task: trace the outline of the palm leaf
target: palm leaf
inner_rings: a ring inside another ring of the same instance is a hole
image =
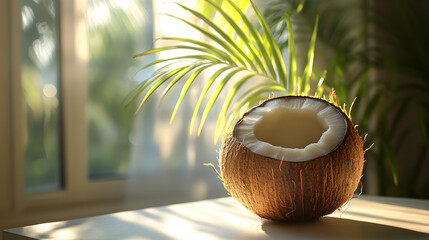
[[[225,127],[225,121],[227,112],[230,105],[233,99],[240,88],[249,80],[256,75],[254,74],[248,74],[239,80],[232,88],[225,100],[219,115],[215,131],[215,140],[216,142],[219,138],[221,133]]]
[[[192,84],[199,74],[203,71],[209,67],[213,66],[213,64],[209,64],[202,67],[197,70],[189,77],[184,86],[177,101],[174,109],[170,119],[170,123],[172,123],[180,105],[189,89]]]
[[[177,84],[183,80],[185,81],[171,116],[170,123],[174,119],[180,106],[191,86],[197,81],[197,77],[210,69],[214,68],[214,72],[204,84],[194,109],[190,124],[190,132],[192,132],[203,101],[207,101],[203,109],[197,132],[200,134],[209,114],[225,89],[227,85],[231,85],[231,89],[224,100],[216,125],[215,138],[219,138],[222,132],[230,127],[231,122],[244,111],[275,92],[293,92],[293,89],[288,89],[289,85],[286,68],[281,52],[266,21],[254,4],[250,2],[259,24],[262,28],[261,33],[252,23],[237,3],[229,0],[221,4],[215,0],[203,0],[213,11],[207,11],[207,15],[192,9],[179,3],[176,4],[207,26],[203,27],[186,19],[169,14],[165,14],[186,24],[200,33],[207,39],[203,41],[191,38],[175,37],[164,37],[160,39],[165,41],[172,40],[180,43],[176,45],[160,47],[134,56],[139,57],[171,51],[182,51],[180,56],[156,60],[145,65],[142,70],[154,66],[158,68],[151,77],[136,88],[129,102],[135,101],[140,95],[144,94],[137,111],[139,111],[148,98],[163,85],[167,85],[162,93],[163,97]],[[307,86],[312,73],[317,25],[317,20],[309,50],[306,68],[303,74],[303,86]],[[296,80],[296,70],[295,66],[290,79]],[[238,97],[239,90],[247,85],[245,92]],[[215,87],[210,96],[207,95],[211,87]],[[251,82],[255,79],[263,79],[263,82]],[[290,37],[293,38],[292,27],[290,27]],[[292,44],[288,51],[295,51]],[[214,19],[209,18],[217,14],[218,18]],[[189,51],[183,56],[183,50]],[[292,57],[296,53],[290,53]],[[296,65],[296,61],[291,61]]]
[[[252,56],[251,60],[256,61],[256,63],[261,71],[265,74],[267,74],[267,71],[262,61],[261,57],[257,51],[257,50],[247,35],[242,29],[242,27],[238,26],[235,21],[235,20],[230,17],[224,10],[211,1],[207,0],[207,2],[211,4],[225,19],[232,27],[234,29],[238,36],[246,46],[249,50]]]
[[[204,86],[204,87],[200,95],[196,105],[194,109],[194,112],[191,120],[190,127],[190,132],[192,135],[192,133],[194,126],[198,113],[200,106],[206,94],[216,79],[223,73],[227,70],[233,68],[230,66],[225,66],[220,69],[219,69],[215,72]]]
[[[324,90],[324,86],[323,84],[326,77],[326,70],[321,77],[320,77],[318,82],[317,85],[315,93],[316,96],[321,97],[323,96]]]
[[[228,26],[228,23],[225,21],[216,17],[217,10],[211,6],[211,4],[206,1],[197,1],[196,6],[192,7],[197,11],[206,16],[211,17],[211,19],[215,19],[217,24],[220,26],[225,26],[225,32],[231,35],[235,32],[232,31],[234,31],[232,27]],[[227,4],[225,0],[212,0],[216,5],[220,6],[227,11],[230,16],[234,19],[237,19],[236,15],[238,15],[236,13],[232,11],[231,7]],[[250,3],[249,0],[234,0],[235,4],[237,4],[240,10],[241,11],[246,12],[249,7],[250,7]],[[237,24],[241,25],[241,22],[237,20]]]
[[[387,132],[387,134],[389,137],[389,139],[393,139],[395,133],[397,133],[397,129],[398,129],[401,122],[405,119],[409,117],[409,116],[405,114],[407,110],[408,110],[410,105],[412,105],[410,99],[406,98],[404,99],[398,99],[388,106],[387,105],[386,110],[390,112],[394,112],[393,108],[397,108],[395,113],[391,119],[395,119]]]
[[[383,141],[382,142],[382,147],[387,156],[387,159],[392,169],[392,175],[394,183],[397,187],[398,184],[397,167],[397,161],[396,156],[393,149],[392,148],[387,142]]]
[[[220,93],[223,89],[227,83],[227,82],[231,80],[234,75],[244,70],[239,68],[238,69],[234,69],[227,74],[220,82],[216,87],[207,104],[204,110],[198,131],[198,135],[200,135],[202,128],[208,115],[208,114],[212,108]]]
[[[202,62],[204,63],[195,64],[185,68],[177,75],[172,79],[168,85],[164,90],[162,94],[162,96],[165,96],[172,87],[188,73],[193,70],[197,67],[206,65],[207,63]]]
[[[288,32],[288,38],[289,66],[289,82],[288,80],[289,85],[287,87],[288,90],[294,93],[298,92],[296,81],[297,81],[296,72],[297,70],[295,52],[295,47],[293,35],[293,31],[292,27],[291,18],[290,14],[286,14],[286,21]]]
[[[232,59],[227,55],[220,51],[219,51],[211,45],[207,44],[209,45],[205,47],[200,47],[184,45],[168,46],[159,48],[149,51],[140,54],[135,57],[138,57],[153,54],[162,52],[166,51],[177,50],[183,49],[181,50],[188,50],[202,52],[215,57],[221,60],[226,61],[232,61]]]
[[[127,107],[133,102],[142,94],[144,90],[154,82],[162,75],[164,75],[168,73],[166,72],[160,72],[158,73],[154,73],[150,78],[145,81],[138,84],[126,97],[124,101],[125,103],[126,101],[125,107]],[[136,113],[138,112],[137,110]]]
[[[190,8],[187,7],[181,4],[177,4],[194,15],[198,18],[203,21],[207,24],[222,37],[222,39],[228,43],[241,57],[241,58],[245,60],[248,65],[251,69],[256,70],[256,67],[253,61],[250,59],[242,48],[240,48],[236,41],[230,36],[223,31],[222,28],[215,23],[214,22],[203,15]]]
[[[305,0],[302,0],[298,5],[296,11],[296,13],[300,13],[304,7],[305,3]]]
[[[285,92],[286,90],[283,86],[279,85],[275,85],[271,83],[261,83],[254,86],[248,91],[240,97],[240,99],[236,102],[246,102],[251,101],[256,98],[262,95],[266,97],[270,94],[271,94],[275,92]]]
[[[231,112],[229,115],[225,125],[229,127],[233,126],[233,122],[237,121],[237,119],[240,119],[247,110],[253,106],[257,105],[258,104],[262,101],[266,99],[268,97],[265,95],[260,95],[257,97],[249,99],[252,101],[248,101],[240,102],[240,104],[234,104],[232,108]],[[227,130],[229,130],[228,127]]]
[[[202,41],[194,39],[178,37],[162,37],[164,38],[160,38],[160,40],[171,40],[178,41],[195,45],[200,46],[213,52],[212,54],[217,56],[229,64],[235,64],[234,60],[231,57],[228,53],[212,44]]]
[[[317,32],[319,19],[317,16],[316,19],[311,39],[311,41],[307,56],[307,63],[305,67],[304,71],[302,75],[301,80],[302,81],[300,85],[301,91],[308,95],[310,89],[310,85],[309,80],[312,74],[313,65],[314,59],[315,45],[317,36]]]
[[[213,56],[200,54],[201,55],[188,55],[171,58],[161,59],[154,61],[146,65],[139,70],[141,71],[148,68],[153,66],[163,64],[161,63],[173,62],[173,64],[181,63],[182,60],[189,60],[193,61],[198,60],[203,60],[210,61],[221,62],[220,60]]]
[[[226,41],[220,38],[215,34],[206,29],[205,29],[194,24],[186,20],[170,14],[166,14],[166,15],[176,19],[183,22],[192,27],[210,39],[218,44],[223,48],[232,56],[233,56],[236,61],[241,65],[247,67],[246,62],[242,55],[229,45],[229,42]]]
[[[343,71],[340,65],[335,65],[334,70],[335,70],[336,82],[337,90],[339,101],[340,103],[344,103],[347,102],[347,94],[346,96],[347,91],[345,87],[345,83],[344,78]]]
[[[156,80],[152,86],[148,91],[141,102],[137,110],[137,112],[140,110],[143,105],[147,100],[153,93],[156,90],[165,82],[171,77],[173,76],[184,69],[185,69],[185,67],[181,67],[181,68],[176,69],[158,78],[153,79]]]
[[[263,57],[265,63],[272,77],[274,78],[276,77],[276,73],[273,66],[274,59],[270,58],[269,55],[267,47],[264,46],[261,36],[258,31],[256,27],[255,27],[244,13],[240,10],[239,6],[234,2],[230,0],[227,0],[229,4],[231,4],[243,20],[243,21],[245,25],[249,30],[252,38],[255,42],[257,46]]]
[[[261,24],[264,33],[263,36],[267,43],[271,53],[277,69],[278,70],[277,74],[277,78],[282,85],[286,87],[288,84],[287,74],[286,71],[284,61],[279,48],[275,41],[272,33],[267,23],[261,13],[257,8],[251,0],[252,7],[255,12],[259,22]]]

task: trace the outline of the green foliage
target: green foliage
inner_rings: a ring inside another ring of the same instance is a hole
[[[383,1],[377,2],[371,9],[367,1],[333,1],[327,2],[315,0],[308,0],[299,15],[294,15],[292,21],[296,30],[295,39],[301,39],[295,47],[303,50],[302,41],[311,37],[311,25],[316,17],[320,15],[319,29],[317,39],[318,49],[313,75],[325,80],[325,89],[335,88],[340,104],[349,104],[355,100],[352,115],[355,123],[359,124],[360,132],[369,134],[366,140],[367,147],[374,143],[374,147],[366,153],[367,166],[374,166],[378,185],[378,193],[411,197],[429,197],[428,186],[429,181],[422,170],[428,155],[427,134],[427,125],[429,124],[428,83],[429,78],[427,60],[429,35],[427,14],[428,4],[423,1],[411,1],[397,0],[387,3]],[[295,0],[271,0],[266,11],[266,18],[281,48],[288,49],[289,37],[285,37],[289,28],[284,15],[300,4]],[[413,158],[400,156],[405,152],[417,152]],[[400,167],[411,164],[416,167],[407,169]],[[363,182],[365,186],[374,185],[374,182],[368,183]],[[370,11],[378,11],[371,16]],[[369,173],[364,173],[364,180]]]
[[[398,172],[395,187],[400,190],[402,195],[410,197],[422,197],[429,198],[429,192],[424,183],[429,182],[429,178],[423,169],[428,158],[429,150],[427,140],[427,131],[426,127],[429,123],[429,76],[429,62],[426,57],[429,52],[429,31],[427,27],[429,20],[427,13],[429,6],[425,1],[412,1],[396,0],[389,4],[389,11],[381,11],[370,19],[378,34],[374,37],[383,44],[376,45],[372,50],[373,56],[368,62],[375,67],[384,70],[385,76],[379,76],[378,82],[385,90],[386,97],[380,106],[385,109],[378,126],[377,133],[380,133],[380,137],[387,147],[385,151],[391,165],[396,171],[405,161],[409,164],[414,164],[407,176]],[[412,152],[416,154],[414,158],[400,159],[400,154]],[[386,125],[386,123],[394,119],[394,123]],[[387,182],[385,188],[393,188]]]
[[[58,6],[57,1],[28,1],[25,0],[21,2],[23,11],[23,22],[21,48],[21,82],[23,93],[23,98],[25,105],[23,115],[25,142],[23,155],[25,163],[25,188],[27,193],[50,191],[61,187],[61,159],[60,144],[61,134],[58,132],[61,126],[60,121],[60,102],[58,96],[48,97],[43,94],[44,87],[49,84],[58,88],[58,61],[59,55],[57,54],[59,49],[57,40],[58,28],[56,13]],[[39,49],[43,49],[44,54],[40,54]],[[46,46],[48,42],[52,46]]]
[[[151,77],[139,85],[130,96],[128,104],[142,97],[138,111],[153,93],[166,84],[163,93],[164,95],[175,85],[181,81],[185,81],[170,120],[173,120],[182,101],[195,81],[204,81],[197,77],[207,71],[214,71],[211,77],[206,81],[195,107],[190,126],[190,131],[193,131],[199,110],[203,110],[198,129],[199,135],[209,114],[216,102],[220,100],[222,92],[229,91],[223,102],[216,126],[215,141],[247,110],[273,94],[299,94],[310,95],[310,79],[312,73],[318,22],[316,18],[308,53],[306,67],[301,75],[297,76],[296,69],[295,50],[291,40],[289,52],[289,78],[288,76],[282,54],[269,26],[262,14],[251,1],[241,1],[237,2],[230,0],[221,1],[203,0],[198,3],[204,6],[203,11],[197,11],[181,4],[176,4],[194,17],[194,21],[170,15],[169,16],[184,23],[201,34],[206,40],[200,40],[192,38],[164,37],[163,40],[176,40],[181,44],[158,48],[142,53],[136,56],[137,57],[168,51],[189,50],[189,54],[171,58],[157,60],[146,65],[143,69],[153,66],[159,67]],[[245,11],[251,7],[257,19],[257,24],[253,24],[247,16]],[[286,17],[287,23],[291,25],[290,16],[298,11],[296,10]],[[293,32],[291,27],[288,34],[293,38]],[[314,94],[322,92],[315,89]],[[206,106],[201,106],[206,99]],[[198,22],[204,23],[201,27]],[[301,4],[298,10],[302,9]]]

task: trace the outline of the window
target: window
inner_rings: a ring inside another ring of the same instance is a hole
[[[155,36],[169,33],[169,28],[177,29],[172,22],[157,13],[168,10],[178,14],[173,4],[166,1],[132,0],[79,0],[71,1],[49,0],[2,1],[0,8],[3,13],[7,9],[9,14],[1,14],[0,42],[6,54],[1,57],[1,114],[1,150],[5,158],[0,160],[0,191],[8,194],[4,201],[0,203],[0,222],[7,218],[6,227],[98,214],[126,209],[223,196],[225,192],[213,169],[202,164],[217,161],[210,123],[202,136],[189,135],[188,126],[191,108],[197,97],[198,86],[182,105],[181,110],[171,126],[169,120],[178,92],[166,96],[160,105],[161,96],[157,95],[134,117],[135,106],[124,108],[123,101],[127,93],[143,79],[148,77],[149,71],[139,71],[145,61],[155,58],[133,59],[132,56],[153,47]]]
[[[25,105],[23,120],[24,137],[25,187],[27,193],[54,191],[62,188],[61,152],[61,118],[60,67],[60,31],[58,18],[59,12],[59,1],[41,1],[21,0],[22,27],[21,54],[21,80],[23,101]]]
[[[87,85],[88,97],[87,101],[88,153],[88,178],[95,179],[122,177],[127,174],[130,166],[133,139],[132,131],[135,118],[133,118],[134,105],[124,110],[123,99],[134,86],[139,78],[137,74],[139,67],[143,66],[142,62],[131,57],[138,52],[152,48],[153,42],[153,17],[151,1],[110,1],[88,0],[86,9],[88,53],[87,68]]]

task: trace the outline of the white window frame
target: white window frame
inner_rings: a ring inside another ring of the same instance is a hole
[[[85,107],[87,86],[86,81],[87,50],[79,46],[79,42],[86,40],[85,15],[85,1],[73,0],[61,1],[61,86],[63,114],[63,138],[64,189],[55,192],[35,194],[26,194],[25,190],[23,146],[23,106],[20,75],[21,67],[21,10],[20,1],[12,0],[0,1],[0,70],[0,151],[0,190],[1,194],[0,207],[0,229],[33,224],[41,222],[61,220],[158,205],[195,200],[189,193],[177,190],[186,188],[183,182],[175,181],[175,176],[159,176],[159,179],[141,179],[89,181],[87,177],[87,154],[88,150],[86,132],[87,128]],[[173,192],[176,198],[170,198],[169,192]],[[135,191],[125,191],[128,189],[135,189]],[[153,187],[154,182],[157,186]]]

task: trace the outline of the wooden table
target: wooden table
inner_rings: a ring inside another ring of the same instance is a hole
[[[341,209],[328,216],[314,222],[302,224],[284,224],[261,219],[249,212],[232,198],[225,198],[130,211],[73,220],[41,224],[5,230],[3,234],[4,240],[23,239],[124,239],[132,240],[139,239],[281,239],[423,239],[429,239],[429,201],[424,200],[367,196],[362,196],[353,199]]]

